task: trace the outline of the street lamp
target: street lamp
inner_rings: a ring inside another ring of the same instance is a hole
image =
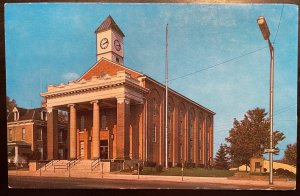
[[[269,48],[270,52],[270,97],[270,106],[269,104],[270,110],[269,114],[270,116],[270,149],[267,149],[264,151],[269,153],[269,167],[270,173],[269,180],[269,184],[273,184],[273,155],[274,151],[273,146],[273,108],[274,88],[274,49],[270,40],[270,32],[266,21],[264,17],[262,16],[260,16],[257,20],[257,22],[264,38],[264,39],[268,41]]]

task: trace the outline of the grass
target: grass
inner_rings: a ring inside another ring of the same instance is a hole
[[[183,175],[186,176],[205,177],[226,177],[233,176],[235,172],[233,171],[226,170],[210,169],[199,168],[195,167],[197,168],[188,168],[190,169],[184,168]],[[154,175],[173,176],[180,176],[182,175],[181,170],[182,169],[178,167],[170,168],[161,172],[157,172],[155,169],[155,168],[148,167],[144,167],[142,172],[139,174],[144,175]]]

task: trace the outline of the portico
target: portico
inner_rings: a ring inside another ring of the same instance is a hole
[[[143,101],[144,93],[148,92],[147,88],[142,87],[139,80],[131,77],[126,71],[120,71],[114,76],[105,75],[97,77],[93,77],[89,80],[84,79],[55,86],[51,85],[48,88],[48,92],[40,94],[46,98],[48,117],[48,135],[52,138],[52,142],[48,142],[48,159],[53,159],[57,158],[57,129],[56,124],[57,120],[57,110],[64,110],[69,112],[69,135],[68,139],[69,147],[69,158],[74,159],[80,157],[86,159],[95,159],[100,158],[100,154],[101,141],[104,146],[102,150],[104,150],[103,154],[107,153],[105,158],[114,159],[128,159],[134,154],[131,147],[132,127],[136,127],[134,123],[140,124],[137,122],[131,122],[131,115],[140,115],[133,112],[131,114],[130,109],[143,105]],[[89,119],[93,119],[91,123]]]

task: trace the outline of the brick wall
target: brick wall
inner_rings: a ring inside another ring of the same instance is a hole
[[[27,142],[25,143],[31,144],[31,149],[34,150],[33,143],[33,123],[28,123],[24,124],[15,125],[12,127],[8,127],[7,130],[7,141],[9,141],[9,130],[12,130],[12,141],[22,141]],[[25,136],[24,141],[22,138],[22,131],[23,127],[25,130]]]
[[[171,125],[170,130],[171,146],[171,159],[167,160],[174,163],[172,164],[174,165],[181,162],[179,158],[179,142],[181,141],[183,145],[183,161],[189,161],[189,159],[196,164],[205,163],[207,159],[207,157],[203,160],[204,156],[198,157],[199,145],[198,147],[199,136],[203,137],[203,132],[200,136],[199,130],[200,131],[199,127],[198,118],[200,112],[203,112],[205,119],[209,117],[213,120],[213,115],[195,104],[169,91],[168,94],[168,101],[171,106]],[[147,109],[147,114],[148,118],[147,121],[148,155],[149,161],[153,161],[162,164],[165,160],[165,141],[164,137],[165,129],[165,121],[162,117],[165,109],[164,107],[165,89],[159,85],[151,81],[146,79],[145,86],[146,88],[150,89],[150,93],[146,96],[148,108]],[[153,127],[153,123],[157,123],[157,133],[161,136],[154,142],[151,141],[151,132]],[[153,117],[153,106],[152,104],[154,97],[159,105],[160,109],[160,113],[155,117]],[[210,137],[209,156],[213,156],[213,147],[212,149],[213,141],[213,126],[209,128]],[[183,112],[183,125],[182,130],[183,134],[181,139],[178,134],[180,120],[179,115],[180,110],[184,111]],[[190,140],[188,132],[191,122],[193,125],[193,130],[191,131],[193,140],[191,142]],[[193,144],[193,152],[191,152],[191,156],[189,158],[189,149],[188,144]],[[207,130],[204,123],[202,125],[202,131]],[[201,150],[204,149],[205,142],[201,143]],[[191,117],[193,120],[189,121]]]

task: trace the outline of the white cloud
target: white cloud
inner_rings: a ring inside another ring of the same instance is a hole
[[[62,75],[63,80],[68,81],[70,81],[75,80],[79,78],[79,75],[77,73],[69,72]]]

